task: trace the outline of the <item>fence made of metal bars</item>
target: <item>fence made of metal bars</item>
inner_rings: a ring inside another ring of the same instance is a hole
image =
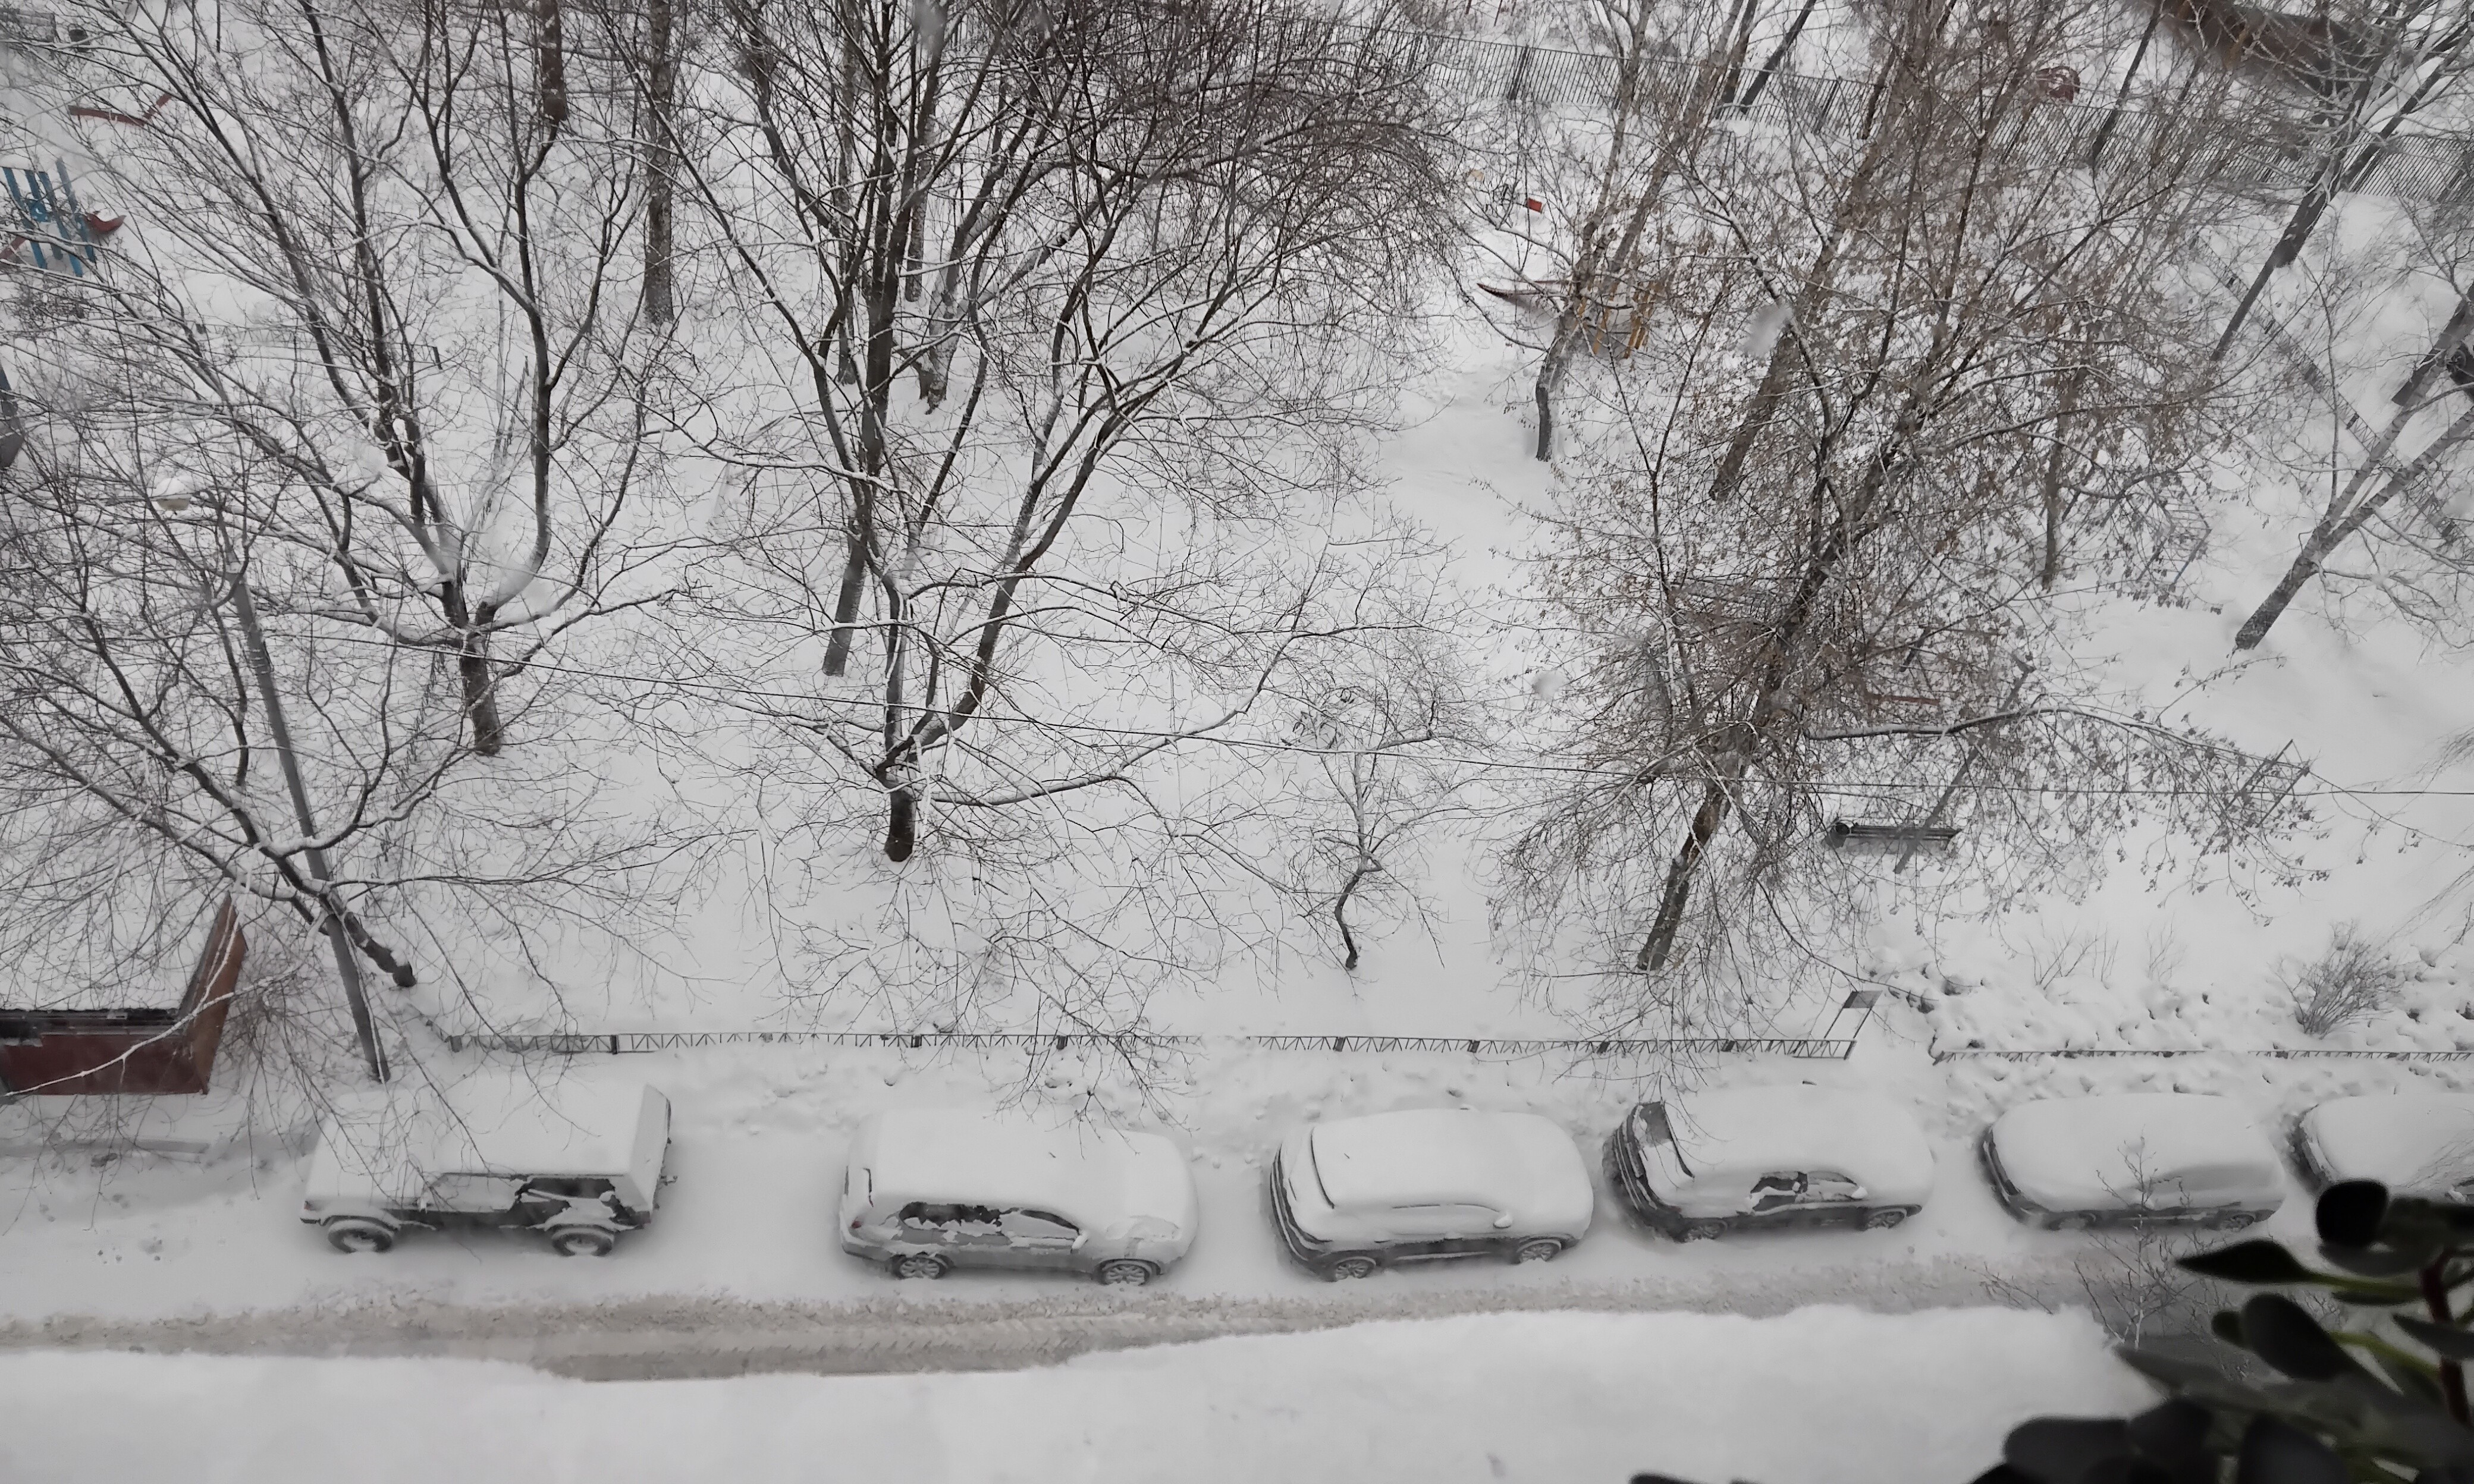
[[[1117,1054],[1197,1051],[1219,1047],[1336,1054],[1413,1052],[1504,1058],[1561,1056],[1589,1061],[1707,1055],[1770,1054],[1808,1060],[1846,1060],[1856,1045],[1855,1037],[1536,1038],[1325,1035],[1201,1036],[1156,1033],[1018,1033],[868,1032],[737,1030],[705,1032],[507,1033],[452,1034],[446,1038],[450,1048],[522,1054],[627,1055],[727,1045],[781,1044],[841,1048],[875,1048],[1056,1054],[1096,1050]]]

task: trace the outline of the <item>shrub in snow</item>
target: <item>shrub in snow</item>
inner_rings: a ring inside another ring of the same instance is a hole
[[[2308,1266],[2273,1240],[2252,1240],[2184,1259],[2182,1266],[2204,1277],[2260,1288],[2320,1288],[2352,1309],[2390,1309],[2394,1339],[2358,1322],[2332,1336],[2305,1307],[2279,1292],[2255,1294],[2238,1310],[2219,1310],[2211,1327],[2219,1340],[2242,1350],[2279,1378],[2255,1380],[2200,1361],[2126,1348],[2122,1358],[2176,1394],[2171,1401],[2132,1419],[2037,1418],[2011,1432],[2002,1463],[1976,1484],[2087,1484],[2098,1479],[2205,1484],[2229,1476],[2238,1484],[2324,1484],[2412,1479],[2436,1484],[2474,1482],[2474,1427],[2470,1427],[2462,1362],[2474,1358],[2474,1329],[2451,1294],[2474,1280],[2474,1206],[2395,1197],[2376,1182],[2355,1181],[2331,1185],[2315,1212],[2324,1269]]]
[[[2309,1036],[2325,1037],[2342,1025],[2391,1007],[2408,975],[2403,966],[2379,944],[2363,938],[2353,923],[2336,927],[2327,953],[2293,975],[2289,987],[2295,999],[2297,1023]]]

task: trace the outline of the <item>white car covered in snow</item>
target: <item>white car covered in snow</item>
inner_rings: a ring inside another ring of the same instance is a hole
[[[649,1224],[658,1201],[670,1137],[670,1106],[660,1090],[637,1082],[585,1083],[496,1072],[474,1075],[442,1089],[402,1087],[340,1097],[329,1111],[308,1167],[300,1220],[322,1229],[329,1244],[346,1253],[387,1252],[407,1229],[518,1228],[541,1231],[561,1255],[606,1255],[621,1233]]]
[[[1176,1145],[1162,1136],[1080,1125],[1049,1128],[1024,1117],[956,1110],[897,1110],[872,1115],[861,1123],[848,1157],[838,1211],[843,1250],[885,1264],[899,1278],[934,1279],[957,1267],[1076,1272],[1115,1286],[1146,1283],[1187,1254],[1198,1231],[1198,1204],[1189,1167]]]
[[[1362,1278],[1395,1263],[1489,1255],[1522,1262],[1549,1260],[1584,1237],[1593,1215],[1594,1196],[1587,1163],[1571,1137],[1556,1123],[1537,1114],[1452,1109],[1397,1112],[1313,1124],[1293,1132],[1281,1144],[1268,1180],[1273,1220],[1294,1257],[1330,1280]]]
[[[1929,1145],[1910,1115],[1892,1101],[1870,1094],[1803,1086],[1777,1086],[1708,1091],[1637,1106],[1607,1141],[1606,1161],[1611,1185],[1641,1221],[1680,1240],[1706,1238],[1731,1232],[1815,1226],[1895,1227],[1920,1209],[1931,1191],[1934,1164]]]
[[[2259,1126],[2240,1105],[2225,1097],[2183,1093],[2133,1093],[2040,1100],[2008,1110],[1988,1128],[1978,1145],[1985,1172],[1998,1196],[2015,1214],[2053,1230],[2077,1230],[2103,1223],[2158,1220],[2193,1221],[2221,1230],[2239,1230],[2271,1214],[2284,1200],[2285,1182],[2276,1152]]]
[[[2474,1094],[2421,1092],[2336,1098],[2318,1105],[2303,1115],[2294,1131],[2294,1146],[2304,1171],[2318,1185],[2348,1180],[2376,1180],[2395,1193],[2443,1201],[2474,1201]]]

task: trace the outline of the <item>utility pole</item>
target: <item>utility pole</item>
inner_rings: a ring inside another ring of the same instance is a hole
[[[390,1080],[390,1068],[375,1027],[324,851],[315,843],[316,827],[276,682],[273,664],[243,565],[231,579],[232,596],[273,739],[303,839],[305,859],[317,885],[323,928],[330,943],[359,1042],[374,1079],[381,1084]]]

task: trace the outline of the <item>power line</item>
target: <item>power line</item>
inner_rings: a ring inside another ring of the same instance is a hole
[[[1713,773],[1657,772],[1649,768],[1612,768],[1546,761],[1379,749],[1322,748],[1278,739],[1018,717],[1018,721],[1043,730],[1136,740],[1208,744],[1235,750],[1339,758],[1368,755],[1397,755],[1495,771],[1628,781],[1730,782],[1759,788],[1758,778],[1724,778]],[[775,690],[758,686],[626,673],[528,658],[515,667],[632,684],[704,692],[727,698],[756,698],[811,706],[835,706],[870,711],[884,710],[884,702]],[[2228,791],[2209,788],[2006,783],[1995,781],[1963,783],[1964,792],[2065,797],[2165,798],[2221,797]],[[2350,786],[2328,779],[2306,766],[2301,771],[2328,785],[2320,789],[2284,791],[2289,799],[2367,798],[2474,798],[2474,789]],[[1904,793],[1943,786],[1931,780],[1822,779],[1798,785],[1816,793],[1865,794]],[[319,640],[414,653],[446,654],[446,649],[360,636],[326,635]],[[779,712],[750,707],[755,713],[779,719]],[[899,709],[928,712],[938,708],[905,706]],[[982,714],[981,718],[994,723],[1007,719]]]

